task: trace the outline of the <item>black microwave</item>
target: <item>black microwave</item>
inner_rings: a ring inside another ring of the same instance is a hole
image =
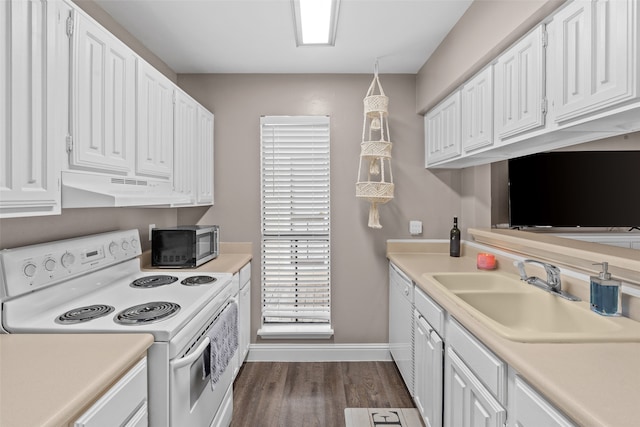
[[[219,226],[213,225],[195,225],[191,226],[181,226],[166,228],[152,228],[152,246],[151,263],[153,267],[166,268],[195,268],[217,257],[219,253]]]

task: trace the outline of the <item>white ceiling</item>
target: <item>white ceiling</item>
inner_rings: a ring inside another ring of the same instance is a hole
[[[291,0],[94,0],[118,22],[177,73],[371,73],[378,58],[380,73],[416,73],[467,9],[473,0],[341,0],[335,47],[296,47]]]

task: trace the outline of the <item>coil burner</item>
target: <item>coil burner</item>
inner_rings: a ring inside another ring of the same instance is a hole
[[[130,307],[118,313],[114,319],[116,323],[124,325],[135,325],[152,323],[167,319],[175,315],[180,309],[180,305],[174,303],[161,301],[163,302],[150,302]]]
[[[181,281],[181,284],[188,286],[195,286],[213,283],[217,280],[215,277],[211,276],[204,275],[200,275],[198,276],[191,276]]]
[[[114,307],[108,305],[96,304],[72,309],[64,313],[54,320],[60,324],[76,324],[105,316],[115,310]]]
[[[140,278],[133,281],[129,286],[136,288],[153,288],[169,284],[174,282],[178,280],[178,278],[174,276],[166,275],[153,275]]]

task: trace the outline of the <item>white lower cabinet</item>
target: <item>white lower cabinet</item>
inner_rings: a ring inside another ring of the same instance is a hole
[[[414,309],[414,326],[415,330],[414,353],[414,401],[426,427],[442,427],[443,387],[443,341],[436,331],[418,311]]]
[[[406,274],[390,262],[389,270],[390,301],[389,324],[389,344],[393,358],[403,377],[426,427],[575,427],[574,423],[526,382],[525,378],[506,363],[412,282]],[[412,318],[411,326],[407,325],[406,316],[409,312]],[[410,384],[406,377],[413,372],[413,380]],[[407,357],[406,350],[412,348],[412,357]],[[412,299],[405,294],[413,289]],[[407,363],[412,360],[412,370]]]
[[[445,358],[445,426],[452,427],[502,427],[506,421],[506,410],[493,396],[456,353],[452,347],[448,345]]]
[[[250,341],[251,305],[251,283],[250,279],[251,273],[251,263],[247,263],[239,272],[240,285],[239,300],[239,320],[238,324],[239,328],[239,340],[238,354],[239,366],[241,366],[246,358],[249,350]]]
[[[510,368],[509,377],[509,408],[508,427],[536,427],[540,426],[551,427],[572,427],[576,426],[547,401],[536,391],[517,373]]]
[[[145,357],[132,368],[93,405],[73,423],[73,427],[108,427],[112,426],[135,427],[148,426],[147,395],[147,365]]]
[[[449,318],[447,322],[444,387],[445,392],[444,407],[445,426],[452,427],[493,426],[503,426],[506,421],[506,378],[507,368],[505,363],[498,358],[488,349],[454,320]]]

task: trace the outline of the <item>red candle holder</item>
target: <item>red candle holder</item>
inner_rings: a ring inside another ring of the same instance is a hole
[[[496,259],[493,254],[485,253],[477,253],[477,268],[484,270],[494,270],[496,267]]]

